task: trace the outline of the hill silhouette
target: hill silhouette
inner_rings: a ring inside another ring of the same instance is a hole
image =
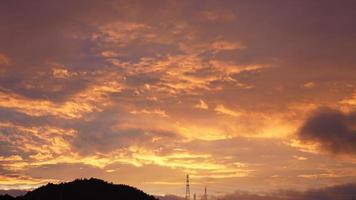
[[[54,184],[50,183],[46,185],[29,192],[22,196],[17,197],[13,197],[8,195],[4,195],[0,196],[0,200],[131,200],[158,200],[153,196],[147,194],[140,190],[130,186],[126,185],[109,183],[99,179],[92,178],[90,179],[78,179],[74,181],[66,183]]]

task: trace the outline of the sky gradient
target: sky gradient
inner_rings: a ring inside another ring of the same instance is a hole
[[[77,0],[46,0],[28,1],[12,0],[0,2],[0,189],[28,189],[50,182],[67,181],[82,177],[97,177],[113,182],[133,185],[153,194],[184,194],[185,173],[191,176],[191,191],[201,192],[206,185],[210,193],[215,195],[232,193],[238,190],[253,192],[268,192],[283,189],[306,190],[356,182],[356,2],[351,0],[336,1],[328,0],[273,0],[265,1],[251,0],[161,1]]]

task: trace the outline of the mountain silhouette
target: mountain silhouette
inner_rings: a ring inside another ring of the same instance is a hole
[[[13,197],[8,195],[4,195],[0,196],[0,200],[131,200],[158,200],[153,196],[147,194],[140,190],[130,186],[126,185],[109,183],[99,179],[92,178],[90,179],[78,179],[74,181],[66,183],[54,184],[50,183],[46,185],[29,192],[22,196],[17,197]]]

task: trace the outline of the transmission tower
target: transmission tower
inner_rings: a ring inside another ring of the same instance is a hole
[[[208,200],[207,195],[207,188],[205,186],[204,195],[203,199],[205,200]]]
[[[189,176],[187,173],[186,180],[186,193],[185,200],[190,200],[190,189],[189,180]]]

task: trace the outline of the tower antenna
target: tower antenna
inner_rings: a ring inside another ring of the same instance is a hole
[[[186,180],[186,193],[185,200],[190,200],[190,189],[189,180],[189,176],[187,173]]]
[[[205,186],[204,195],[204,200],[208,200],[207,195],[207,188]]]

